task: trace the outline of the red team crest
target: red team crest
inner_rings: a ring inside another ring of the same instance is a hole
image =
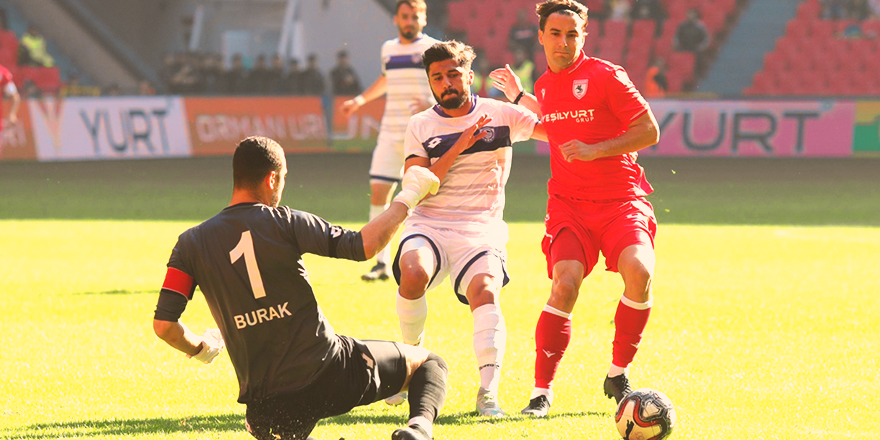
[[[580,99],[584,97],[586,93],[588,84],[588,79],[582,79],[573,81],[572,90],[574,96],[578,99]]]

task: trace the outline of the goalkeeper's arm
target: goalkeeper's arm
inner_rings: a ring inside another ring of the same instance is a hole
[[[154,331],[158,337],[174,348],[184,353],[189,357],[194,358],[206,364],[212,362],[219,354],[222,350],[224,346],[222,338],[217,330],[208,330],[201,336],[197,335],[191,331],[180,321],[165,321],[154,318],[153,325]]]
[[[371,258],[387,245],[408,216],[410,211],[427,195],[436,193],[439,186],[439,179],[426,168],[418,166],[408,167],[403,178],[400,193],[395,197],[388,209],[365,225],[360,231],[364,248],[364,253],[367,259]]]

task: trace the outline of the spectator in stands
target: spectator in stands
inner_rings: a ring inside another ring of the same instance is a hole
[[[652,63],[646,74],[645,86],[643,90],[643,95],[648,98],[660,98],[664,97],[668,89],[668,83],[666,73],[665,59],[661,58],[656,58]]]
[[[268,90],[269,70],[266,62],[266,58],[265,54],[259,54],[256,58],[253,67],[248,75],[247,88],[247,93],[255,95],[268,95]]]
[[[45,39],[39,33],[32,25],[21,38],[20,43],[19,63],[23,65],[29,65],[45,67],[54,67],[54,58],[48,53]]]
[[[630,0],[607,0],[606,5],[606,10],[610,11],[608,19],[614,21],[628,21],[630,14],[631,6]]]
[[[153,96],[157,93],[151,82],[147,80],[141,80],[138,84],[138,95],[143,96]]]
[[[657,23],[658,30],[662,21],[665,17],[665,12],[662,3],[658,0],[639,0],[631,10],[631,20],[652,19]]]
[[[513,49],[514,63],[511,67],[516,76],[521,79],[523,88],[526,93],[533,93],[534,89],[534,83],[535,65],[533,61],[526,56],[526,52],[520,47]]]
[[[284,86],[284,71],[282,58],[277,54],[272,57],[267,73],[267,94],[272,95],[281,95],[285,93]]]
[[[240,53],[233,54],[231,66],[223,71],[222,78],[222,84],[220,88],[220,93],[227,95],[240,95],[246,93],[247,88],[248,74],[244,66],[242,56]]]
[[[198,61],[197,55],[190,53],[177,54],[176,70],[170,80],[170,89],[173,94],[190,95],[196,93],[199,88],[200,79]]]
[[[305,95],[323,95],[325,91],[325,85],[323,76],[318,67],[317,54],[313,53],[308,55],[306,68],[302,73],[302,78],[303,90]]]
[[[849,0],[820,0],[822,4],[822,17],[826,19],[837,20],[843,18],[845,14],[846,10],[846,5]]]
[[[508,39],[508,48],[512,51],[518,47],[522,48],[525,52],[528,59],[533,60],[536,47],[536,43],[538,39],[536,23],[529,23],[525,9],[520,9],[517,13],[517,20],[514,25],[510,28]],[[476,60],[478,62],[486,57],[482,56],[477,56]]]
[[[103,95],[108,96],[118,96],[122,95],[122,89],[119,83],[113,82],[104,90]]]
[[[78,75],[71,74],[66,82],[62,87],[60,91],[60,96],[63,97],[90,96],[100,96],[101,92],[100,88],[93,86],[86,86],[81,84]]]
[[[284,85],[284,91],[288,94],[298,96],[304,94],[303,79],[303,73],[299,66],[299,61],[295,58],[291,58],[288,63],[288,69],[283,81]]]
[[[697,9],[693,8],[688,10],[687,15],[687,19],[678,26],[674,39],[674,48],[678,51],[694,52],[696,60],[697,71],[702,70],[703,60],[703,56],[710,43],[709,35],[706,27],[699,15]]]
[[[358,95],[362,92],[362,88],[358,76],[349,61],[348,54],[346,50],[340,50],[337,54],[337,65],[330,71],[330,76],[332,87],[332,91],[335,96],[354,96]]]
[[[861,21],[868,19],[872,16],[872,11],[870,6],[867,0],[850,0],[847,6],[847,14],[848,18]]]
[[[222,56],[214,53],[206,53],[200,58],[198,71],[199,79],[198,86],[196,93],[203,95],[214,95],[219,94],[224,86],[222,77],[224,73],[223,68]]]
[[[491,80],[488,75],[494,69],[491,69],[487,58],[481,50],[476,50],[477,55],[474,61],[473,69],[474,79],[471,88],[471,92],[475,95],[488,98],[490,90],[494,89],[491,85]]]

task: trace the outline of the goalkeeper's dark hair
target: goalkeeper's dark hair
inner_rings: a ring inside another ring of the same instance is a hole
[[[269,138],[261,136],[251,136],[240,141],[234,153],[233,160],[233,175],[234,187],[238,189],[254,189],[258,187],[263,179],[272,171],[281,172],[283,167],[284,155],[283,150],[277,142]]]
[[[430,75],[430,66],[432,63],[452,59],[456,61],[460,67],[469,70],[476,56],[473,48],[457,40],[449,40],[451,41],[439,42],[434,44],[423,53],[422,62],[426,72]]]
[[[539,30],[544,31],[546,21],[548,17],[554,13],[560,12],[571,15],[581,17],[586,27],[588,20],[588,7],[574,0],[547,0],[536,6],[536,13],[539,18]]]

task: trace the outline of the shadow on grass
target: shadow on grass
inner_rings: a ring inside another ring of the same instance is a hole
[[[88,420],[82,421],[32,424],[18,429],[5,429],[0,432],[0,438],[12,440],[22,440],[55,439],[61,437],[87,438],[92,437],[126,437],[139,434],[149,434],[199,432],[245,431],[244,416],[240,414],[221,414],[223,415],[197,416],[182,418],[160,418],[138,419],[108,420]]]
[[[94,291],[74,292],[73,295],[139,295],[143,294],[158,295],[160,291],[156,290],[139,290],[117,289],[112,290],[102,291]]]
[[[435,422],[436,425],[459,426],[472,425],[516,423],[526,420],[535,420],[534,418],[516,413],[508,414],[506,418],[492,419],[479,417],[473,412],[455,412],[453,413],[441,413],[439,417]],[[399,425],[405,422],[407,418],[391,414],[374,415],[358,414],[346,414],[322,420],[322,423],[345,425],[370,424],[378,424]],[[607,418],[612,416],[612,412],[583,411],[581,412],[568,412],[552,413],[540,420],[551,420],[559,418],[569,418],[574,417],[579,418],[590,417]]]
[[[245,432],[244,416],[240,414],[220,414],[222,415],[198,416],[182,418],[159,418],[112,420],[87,420],[81,421],[33,424],[15,429],[3,429],[0,433],[0,438],[11,440],[29,440],[52,439],[63,437],[87,438],[94,437],[124,437],[141,434],[167,434],[197,432],[205,433],[236,432]],[[472,412],[458,412],[449,414],[442,414],[436,422],[437,425],[461,426],[481,424],[496,424],[517,423],[529,417],[518,414],[512,414],[502,419],[489,419],[478,417]],[[384,424],[394,426],[402,426],[406,421],[406,417],[398,415],[390,415],[346,414],[322,420],[321,424],[353,425],[370,424]],[[545,420],[549,421],[558,418],[611,417],[611,412],[582,411],[576,412],[551,413]]]

